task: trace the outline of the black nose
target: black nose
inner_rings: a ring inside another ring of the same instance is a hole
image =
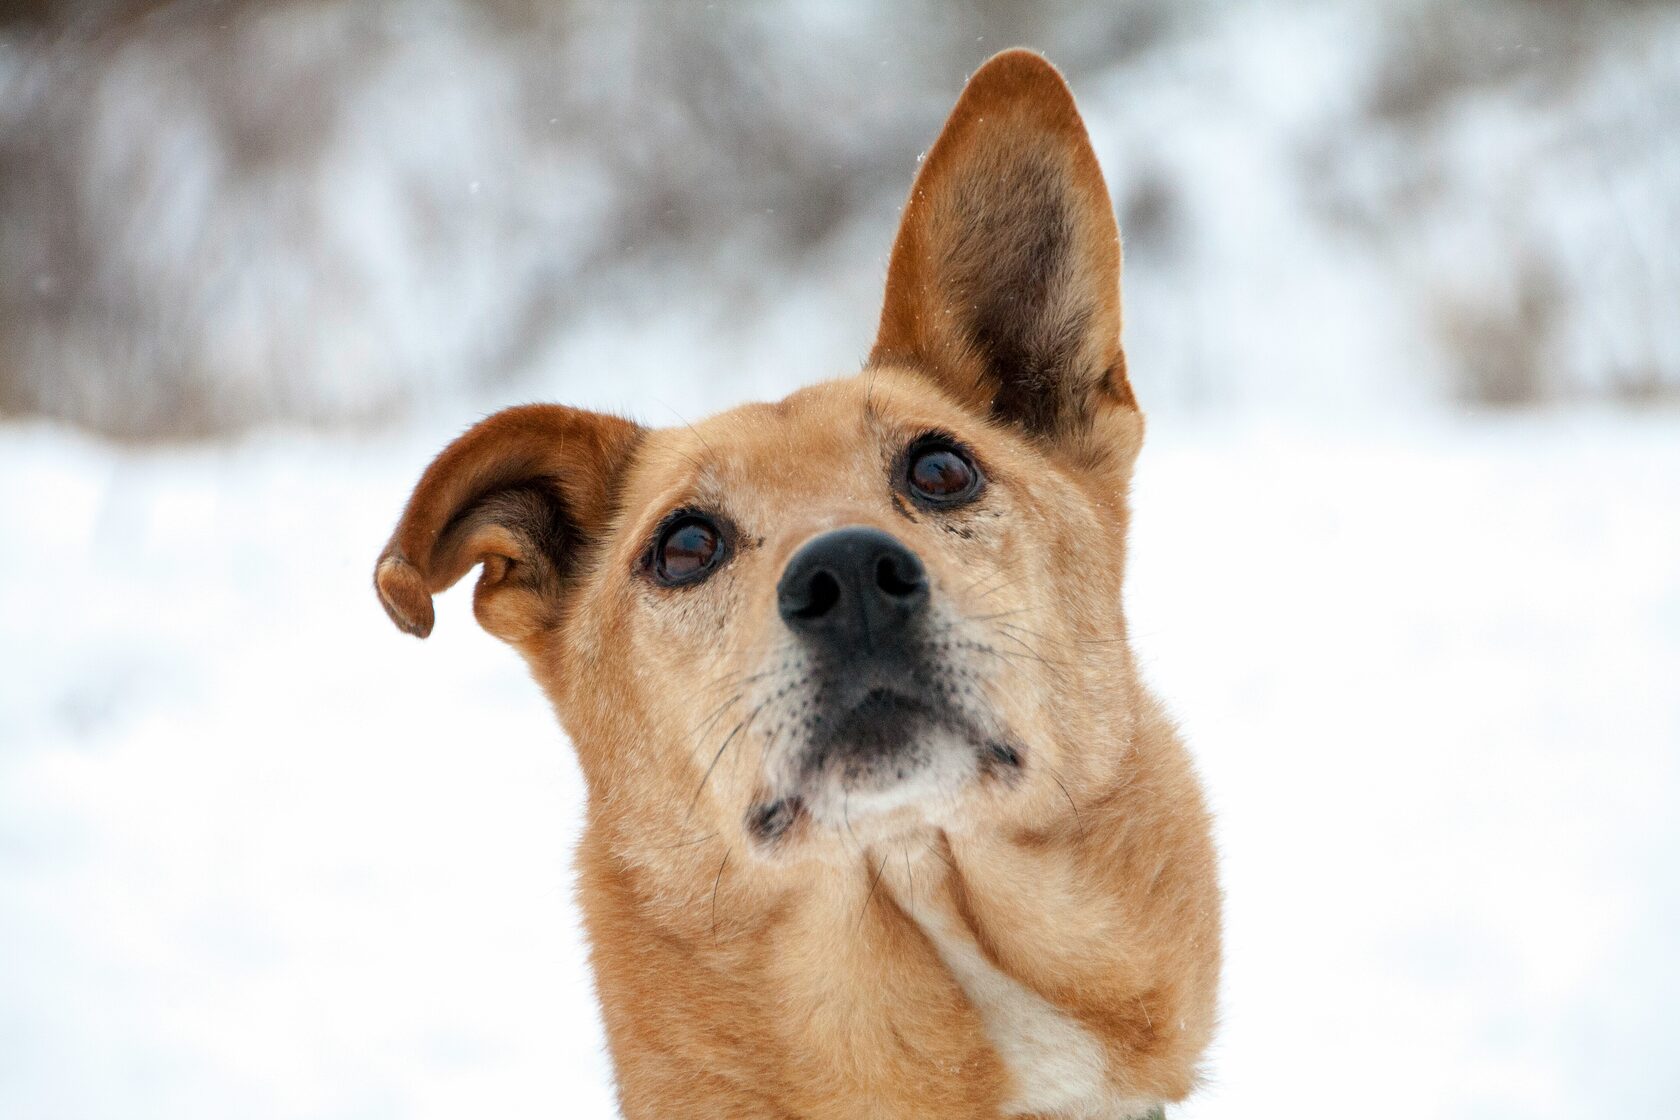
[[[915,553],[889,534],[872,528],[856,526],[826,532],[805,543],[790,560],[778,584],[778,609],[789,627],[830,652],[840,655],[870,654],[896,643],[930,598],[925,570]]]

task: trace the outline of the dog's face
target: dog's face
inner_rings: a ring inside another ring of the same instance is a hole
[[[1117,639],[1122,534],[1115,493],[1022,435],[960,405],[917,372],[885,366],[850,380],[808,388],[775,405],[754,405],[648,438],[622,493],[623,515],[577,602],[580,625],[616,637],[627,653],[616,699],[642,716],[645,746],[688,779],[686,795],[722,811],[717,827],[742,828],[759,852],[858,842],[884,831],[955,825],[965,809],[1041,779],[1049,790],[1090,727],[1076,728],[1105,642]]]
[[[483,625],[520,648],[572,732],[599,811],[635,815],[652,844],[723,833],[768,862],[853,853],[875,839],[973,827],[1039,829],[1068,813],[1093,753],[1124,741],[1130,701],[1112,690],[1128,679],[1120,597],[1126,523],[1125,492],[1142,429],[1119,350],[1119,240],[1102,179],[1065,86],[1042,59],[1003,55],[974,78],[919,175],[893,253],[881,329],[869,366],[861,374],[665,431],[555,405],[511,409],[482,423],[441,454],[424,476],[377,570],[379,593],[397,624],[422,636],[432,627],[430,596],[482,562],[475,608]]]

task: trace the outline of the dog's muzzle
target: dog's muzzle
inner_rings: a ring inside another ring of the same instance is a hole
[[[978,709],[978,674],[958,656],[965,643],[953,637],[932,592],[928,571],[914,552],[894,536],[872,527],[854,526],[827,531],[802,544],[789,561],[777,585],[779,615],[804,652],[798,690],[787,700],[785,751],[777,760],[769,797],[750,808],[746,827],[758,840],[775,841],[805,815],[831,823],[924,800],[936,801],[976,775],[1020,771],[1023,756]]]
[[[850,786],[892,784],[921,762],[929,732],[958,723],[935,684],[933,658],[925,640],[931,590],[926,571],[915,553],[893,536],[873,528],[855,526],[829,531],[810,540],[791,558],[778,585],[779,613],[811,655],[812,681],[803,765],[808,772],[834,771]]]

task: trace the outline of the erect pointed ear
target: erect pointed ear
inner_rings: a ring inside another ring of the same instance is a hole
[[[917,366],[968,404],[1043,437],[1058,439],[1083,434],[1097,409],[1116,406],[1136,410],[1120,344],[1120,246],[1118,229],[1104,180],[1069,88],[1052,65],[1032,51],[1009,50],[993,57],[973,75],[916,177],[891,255],[881,322],[870,363]]]
[[[474,597],[474,612],[485,629],[509,642],[522,641],[550,623],[557,615],[564,583],[575,569],[581,553],[604,530],[611,517],[618,482],[633,455],[642,430],[627,420],[557,405],[532,405],[507,409],[482,421],[448,446],[423,473],[375,570],[375,585],[384,608],[399,628],[422,638],[430,634],[434,621],[432,595],[453,585],[475,564],[484,564]]]

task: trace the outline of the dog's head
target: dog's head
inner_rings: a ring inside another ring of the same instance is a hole
[[[1143,432],[1120,350],[1119,241],[1109,197],[1070,93],[1052,66],[1029,52],[996,56],[973,77],[917,176],[891,257],[879,337],[862,373],[684,426],[656,431],[616,418],[553,405],[513,408],[487,419],[447,448],[424,474],[376,570],[379,595],[399,627],[424,637],[433,624],[431,597],[482,563],[474,609],[484,627],[520,648],[574,738],[598,811],[666,840],[723,834],[772,861],[855,848],[872,837],[971,827],[1052,828],[1128,736],[1132,678],[1120,606],[1129,475]]]

